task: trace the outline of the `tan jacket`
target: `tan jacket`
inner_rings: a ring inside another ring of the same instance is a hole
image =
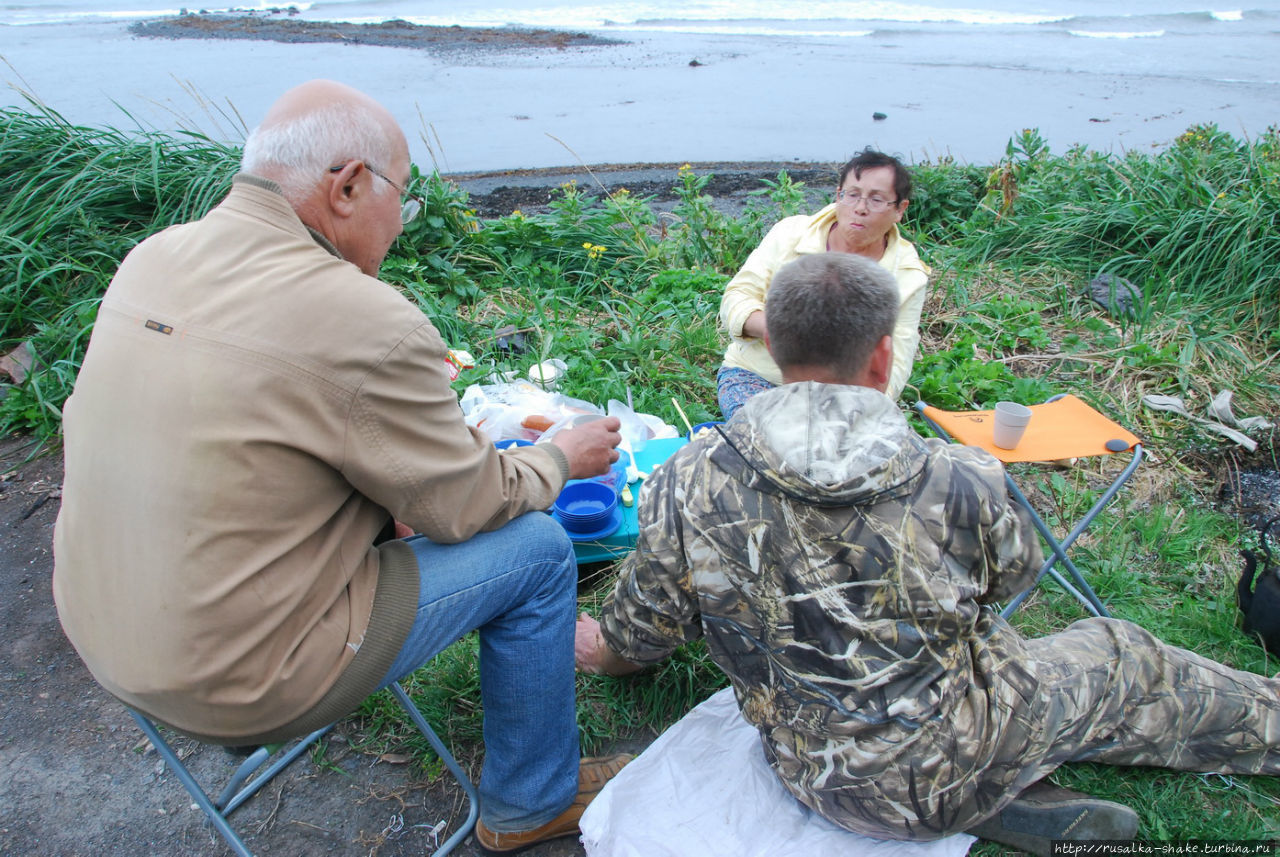
[[[804,255],[826,252],[827,235],[836,219],[834,203],[811,216],[799,215],[779,221],[750,255],[742,268],[726,286],[720,309],[720,326],[733,337],[723,360],[723,366],[751,371],[776,385],[782,384],[781,373],[761,339],[743,337],[743,325],[753,312],[764,309],[767,293],[774,274],[781,266]],[[898,286],[900,306],[893,337],[893,363],[887,394],[896,400],[910,378],[919,339],[919,327],[930,269],[921,261],[913,245],[904,239],[895,224],[888,233],[888,245],[878,264],[893,274]]]
[[[98,681],[121,700],[181,730],[224,743],[246,744],[298,734],[348,714],[383,679],[414,621],[418,588],[417,562],[402,541],[372,547],[392,515],[437,542],[456,543],[552,502],[568,474],[560,451],[536,446],[499,454],[485,435],[467,427],[446,375],[444,342],[426,316],[394,288],[362,273],[303,225],[272,183],[241,174],[224,202],[200,221],[170,228],[140,244],[126,257],[103,300],[86,358],[64,415],[66,471],[62,509],[55,530],[54,598],[67,635]]]

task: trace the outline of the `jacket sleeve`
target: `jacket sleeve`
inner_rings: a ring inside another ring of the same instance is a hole
[[[498,452],[487,435],[467,425],[445,370],[445,345],[434,328],[426,321],[406,335],[365,378],[354,398],[348,420],[342,472],[352,486],[416,531],[440,543],[458,543],[482,531],[494,530],[523,513],[549,507],[567,479],[567,463],[557,449],[537,446]]]
[[[984,540],[988,555],[988,566],[991,570],[986,592],[977,599],[982,603],[1002,602],[1033,586],[1043,561],[1043,555],[1039,539],[1028,513],[1003,491],[997,500],[996,515],[989,527]]]
[[[775,224],[748,258],[742,267],[726,286],[719,313],[721,327],[732,337],[742,339],[744,323],[753,312],[764,309],[765,294],[776,270],[788,259],[809,218],[801,216],[785,219]]]
[[[893,334],[893,362],[886,394],[892,399],[897,400],[910,378],[920,338],[919,329],[926,293],[928,272],[922,267],[902,268],[895,273],[899,291],[900,307]]]
[[[702,635],[700,607],[692,585],[691,572],[684,553],[674,467],[665,466],[656,469],[645,482],[642,500],[637,503],[640,528],[635,551],[622,562],[614,590],[606,600],[601,614],[601,626],[606,643],[615,654],[635,663],[653,663],[666,657],[682,644]]]

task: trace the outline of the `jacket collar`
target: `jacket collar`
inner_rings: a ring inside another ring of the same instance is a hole
[[[268,192],[276,197],[279,201],[254,193],[254,196],[283,216],[286,208],[289,216],[305,229],[312,239],[327,252],[339,259],[345,261],[339,250],[320,232],[302,223],[284,195],[282,188],[274,181],[245,172],[239,172],[232,179],[233,191],[250,188]]]

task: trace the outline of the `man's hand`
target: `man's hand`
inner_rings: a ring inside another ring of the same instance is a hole
[[[616,655],[609,649],[601,631],[599,622],[584,611],[579,617],[575,629],[575,661],[578,671],[591,674],[623,675],[643,669],[643,665],[630,662]]]
[[[572,479],[588,478],[604,474],[619,457],[615,447],[621,442],[620,421],[617,417],[605,417],[582,424],[577,427],[556,432],[550,442],[558,446],[564,453],[568,462]]]

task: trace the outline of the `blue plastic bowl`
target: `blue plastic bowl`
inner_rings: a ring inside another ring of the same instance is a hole
[[[599,529],[610,517],[617,505],[618,498],[613,486],[588,480],[567,484],[554,503],[554,510],[566,529],[575,532],[589,532]]]
[[[532,441],[521,439],[507,439],[495,442],[495,447],[501,450],[513,447],[517,447],[530,446],[534,445]]]
[[[690,441],[694,440],[702,430],[712,430],[716,426],[723,425],[723,421],[711,421],[697,424],[692,427],[688,435]]]

